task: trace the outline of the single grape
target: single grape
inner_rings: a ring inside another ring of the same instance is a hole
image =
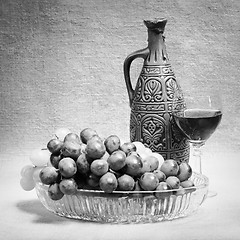
[[[33,179],[29,178],[31,179],[23,177],[20,179],[20,184],[22,188],[26,191],[30,191],[34,189],[35,185],[35,181],[34,183]]]
[[[146,157],[142,160],[148,162],[150,166],[150,171],[153,171],[157,169],[159,165],[159,162],[157,158],[151,155],[150,155]]]
[[[101,176],[108,172],[109,166],[108,162],[104,160],[100,159],[96,159],[98,160],[95,160],[91,163],[90,168],[91,172],[96,175],[99,176]]]
[[[117,189],[118,184],[116,176],[112,173],[110,172],[105,173],[101,178],[100,177],[99,184],[100,188],[105,192],[110,193]]]
[[[154,173],[150,172],[146,172],[140,177],[139,182],[139,183],[142,189],[149,191],[155,190],[159,183],[159,181],[157,177]]]
[[[134,179],[130,176],[126,174],[125,174],[121,176],[117,179],[118,181],[118,186],[119,190],[128,191],[130,191],[134,189],[135,183]]]
[[[64,195],[61,191],[58,183],[53,183],[55,184],[50,185],[48,189],[48,194],[51,199],[57,201],[55,200],[60,200]]]
[[[32,165],[28,165],[24,166],[21,170],[21,176],[24,178],[33,178],[34,168],[34,166]]]
[[[59,140],[63,141],[66,135],[72,132],[67,128],[59,128],[55,131],[55,135]]]
[[[108,157],[107,162],[109,163],[109,167],[114,171],[117,171],[123,168],[126,164],[126,156],[125,152],[124,152],[121,150],[117,150],[115,151]]]
[[[168,191],[172,189],[170,185],[168,183],[164,182],[160,182],[157,187],[156,190],[157,191],[154,195],[159,199],[163,199],[163,200],[167,197],[169,197],[172,193],[172,191]]]
[[[67,157],[65,158],[64,158],[60,161],[58,166],[59,168],[59,170],[62,176],[66,178],[71,178],[75,175],[77,171],[77,167],[76,163],[72,158],[68,157]]]
[[[118,136],[114,135],[110,135],[110,136],[106,138],[104,142],[106,149],[109,154],[111,154],[115,151],[119,149],[120,145],[120,140]]]
[[[78,172],[83,175],[87,175],[90,171],[90,165],[86,157],[86,154],[82,153],[78,158],[76,161],[77,169]]]
[[[93,136],[98,135],[96,131],[90,128],[86,128],[84,129],[80,132],[80,136],[81,140],[84,144],[87,144],[88,140],[90,140]]]
[[[56,168],[47,166],[45,167],[40,171],[39,175],[40,179],[43,184],[50,185],[54,183],[59,181],[61,176],[60,175],[59,171]]]
[[[173,176],[177,176],[179,170],[179,166],[175,160],[169,159],[167,160],[165,160],[161,166],[160,169],[166,176],[166,177]]]
[[[69,141],[75,142],[79,144],[81,144],[80,138],[77,134],[73,133],[69,133],[65,136],[64,141],[64,142]]]
[[[47,164],[50,160],[50,155],[49,151],[45,150],[38,149],[34,149],[31,154],[30,156],[30,160],[32,163],[34,165],[39,167],[47,165]]]
[[[82,148],[81,150],[81,144],[80,144],[76,142],[71,141],[67,141],[65,142],[64,142],[61,152],[63,156],[68,157],[70,157],[74,159],[75,160],[80,156]]]
[[[192,169],[190,165],[186,162],[182,162],[179,166],[179,169],[177,177],[178,177],[181,182],[188,180],[192,175]]]
[[[133,143],[129,142],[127,142],[123,143],[120,147],[120,149],[124,152],[125,152],[126,155],[130,154],[129,153],[134,151],[135,152],[137,148],[136,147]]]
[[[168,178],[167,176],[166,183],[171,186],[172,189],[178,189],[180,185],[180,180],[175,176],[169,176]]]
[[[131,176],[138,176],[140,172],[142,167],[143,167],[143,163],[141,157],[135,152],[131,152],[126,158],[126,173],[130,175]]]
[[[60,154],[61,148],[62,150],[63,142],[61,140],[57,139],[52,139],[48,142],[47,146],[48,150],[52,153],[56,155],[59,154]]]
[[[76,182],[73,178],[68,178],[70,179],[64,179],[60,182],[59,187],[61,192],[67,195],[71,195],[76,193],[77,191],[78,186]]]
[[[94,160],[97,159],[99,159],[104,156],[105,152],[106,152],[106,148],[103,142],[98,140],[94,138],[90,138],[92,139],[88,140],[87,145],[85,151],[86,149],[86,153],[88,157]]]

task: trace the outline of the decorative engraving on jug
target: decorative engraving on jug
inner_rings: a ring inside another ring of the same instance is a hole
[[[158,102],[162,100],[162,87],[161,83],[158,79],[154,78],[150,78],[145,82],[145,86],[144,91],[142,97],[142,101],[147,102]]]
[[[161,153],[165,159],[170,158],[178,158],[180,162],[187,158],[189,152],[188,148],[186,151],[187,142],[182,141],[182,135],[175,124],[171,115],[172,107],[172,103],[174,92],[179,88],[169,64],[157,68],[154,66],[144,66],[142,72],[145,75],[140,75],[135,91],[132,105],[130,125],[130,136],[132,141],[140,141],[142,142],[153,151]],[[156,68],[161,74],[163,75],[156,74]],[[180,99],[180,105],[183,99]]]
[[[138,104],[133,103],[132,108],[132,110],[137,111],[162,111],[162,112],[165,111],[165,104],[152,104],[150,103],[149,105],[143,104],[138,103]]]
[[[155,67],[147,68],[149,67],[144,67],[142,70],[141,74],[161,74],[161,70],[160,67]]]
[[[172,101],[173,99],[174,93],[178,88],[175,77],[173,76],[168,76],[170,77],[165,77],[166,85],[166,91],[168,100]]]
[[[166,64],[166,65],[160,67],[152,66],[151,65],[145,66],[142,68],[141,75],[146,75],[153,74],[153,75],[155,74],[159,76],[160,75],[172,75],[174,74],[170,64]]]
[[[162,67],[162,73],[160,74],[164,75],[167,74],[165,75],[170,75],[168,74],[173,75],[174,74],[172,69],[170,65],[166,65],[165,67]]]
[[[164,131],[165,119],[160,116],[152,114],[153,115],[148,114],[150,115],[143,117],[142,122],[143,129],[142,133],[142,137],[146,145],[154,151],[156,151],[163,148],[164,136],[163,138]]]

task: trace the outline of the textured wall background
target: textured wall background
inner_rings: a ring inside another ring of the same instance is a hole
[[[222,142],[227,148],[234,143],[232,147],[239,148],[240,144],[240,124],[239,120],[240,108],[239,94],[240,90],[239,72],[240,66],[240,0],[170,0],[166,1],[154,0],[119,1],[115,0],[73,0],[69,1],[59,0],[50,1],[46,0],[0,0],[0,138],[0,153],[27,154],[30,149],[46,143],[56,128],[61,127],[67,127],[77,132],[88,126],[95,128],[101,134],[105,136],[114,133],[118,134],[122,139],[128,139],[129,116],[130,112],[122,67],[125,57],[133,51],[146,47],[147,43],[147,31],[141,20],[156,17],[166,17],[168,21],[165,34],[168,53],[177,78],[182,84],[186,84],[191,88],[217,88],[223,95],[224,116],[221,125],[218,130],[209,141],[208,146],[213,147]],[[136,79],[139,73],[141,62],[136,61],[133,65],[132,76]]]

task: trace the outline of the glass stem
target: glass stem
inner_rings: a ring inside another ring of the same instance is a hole
[[[192,163],[191,165],[193,169],[193,171],[198,173],[202,174],[202,170],[201,155],[202,157],[201,149],[200,149],[202,145],[203,144],[194,144],[193,142],[192,146],[193,150],[192,159]]]

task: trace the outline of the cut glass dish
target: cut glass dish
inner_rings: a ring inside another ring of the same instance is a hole
[[[193,173],[191,178],[196,186],[193,187],[175,190],[153,191],[115,191],[112,193],[108,194],[102,191],[79,189],[75,195],[65,195],[62,199],[55,201],[49,198],[48,193],[48,186],[38,182],[35,188],[39,199],[44,206],[51,212],[63,217],[98,222],[123,223],[142,223],[166,221],[188,216],[197,211],[207,197],[208,188],[209,182],[207,177],[201,174]]]

